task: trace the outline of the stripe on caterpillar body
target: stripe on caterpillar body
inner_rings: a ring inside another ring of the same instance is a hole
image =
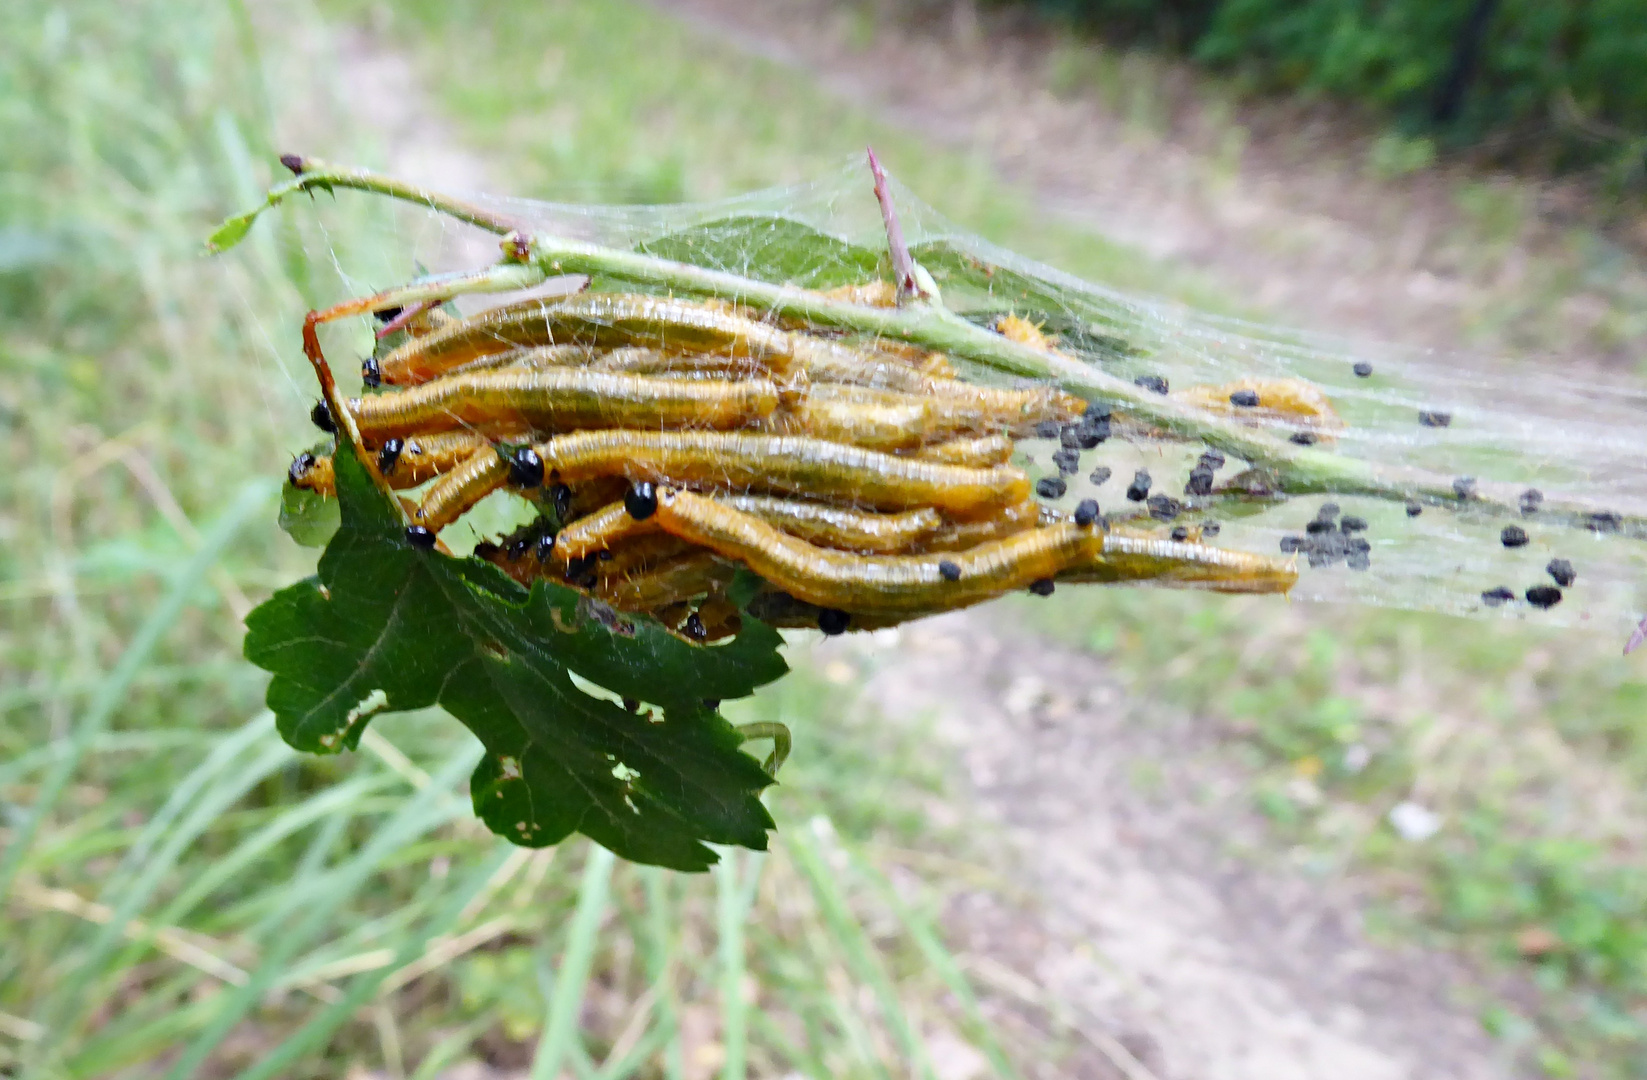
[[[1100,583],[1156,581],[1229,593],[1286,593],[1297,582],[1296,562],[1246,552],[1212,547],[1204,544],[1176,541],[1126,530],[1112,530],[1107,534],[1101,558],[1088,565],[1071,567],[1059,580]]]
[[[771,416],[778,404],[778,389],[769,381],[678,380],[572,368],[503,368],[446,377],[402,391],[353,399],[348,403],[363,437],[371,441],[461,428],[484,429],[531,427],[543,431],[614,427],[670,428],[687,427],[731,428]]]
[[[404,386],[426,381],[478,358],[524,346],[564,344],[610,347],[636,345],[672,352],[715,352],[756,361],[777,377],[793,369],[794,352],[788,332],[699,303],[641,294],[585,293],[555,301],[529,300],[484,311],[420,339],[406,343],[382,359],[380,366],[383,382]]]
[[[509,475],[509,465],[493,446],[488,444],[479,449],[430,487],[412,517],[414,522],[436,531],[455,521],[487,495],[503,486]]]
[[[965,518],[985,517],[997,508],[1023,501],[1029,495],[1029,478],[1020,470],[1004,466],[980,469],[915,460],[806,437],[694,431],[664,432],[616,430],[580,432],[559,436],[535,448],[549,474],[568,484],[599,476],[621,475],[633,481],[663,482],[725,490],[801,495],[890,510],[931,507]]]
[[[1089,562],[1102,553],[1103,529],[1070,524],[1041,528],[944,555],[864,556],[829,550],[799,540],[747,514],[690,491],[667,489],[659,494],[658,521],[664,531],[744,564],[767,581],[802,600],[828,608],[889,614],[952,609],[967,606],[1050,577],[1070,566]]]

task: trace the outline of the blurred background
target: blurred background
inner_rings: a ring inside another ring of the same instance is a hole
[[[1647,343],[1647,2],[1504,0],[1051,0],[1032,2],[764,0],[324,0],[10,0],[0,53],[0,435],[11,463],[0,484],[0,1076],[689,1077],[1647,1077],[1647,669],[1609,634],[1366,609],[1097,590],[984,608],[858,639],[791,642],[794,674],[737,711],[792,726],[796,749],[769,801],[779,826],[770,854],[734,852],[694,879],[618,864],[580,840],[541,853],[509,849],[473,821],[465,786],[475,742],[442,714],[382,718],[357,753],[321,760],[286,750],[261,705],[266,676],[240,659],[241,616],[314,562],[273,526],[279,477],[313,435],[296,329],[309,306],[410,276],[412,251],[461,236],[347,193],[274,216],[228,258],[206,259],[201,241],[218,219],[257,200],[289,150],[387,169],[434,186],[569,201],[644,203],[715,198],[829,173],[871,141],[902,181],[967,229],[1087,279],[1223,313],[1365,339],[1503,358],[1506,373],[1635,375]]]

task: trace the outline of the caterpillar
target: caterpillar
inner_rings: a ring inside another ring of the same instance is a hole
[[[1130,531],[1111,530],[1106,537],[1102,558],[1090,565],[1071,568],[1058,578],[1075,582],[1115,583],[1157,580],[1229,593],[1286,593],[1296,582],[1298,574],[1293,560],[1284,560]]]
[[[789,333],[700,303],[643,295],[586,293],[551,302],[530,299],[485,311],[407,343],[380,359],[381,380],[392,385],[412,385],[427,381],[475,359],[519,347],[575,343],[587,346],[642,346],[674,352],[713,352],[755,361],[774,377],[786,376],[797,359]]]
[[[481,447],[490,444],[485,437],[475,432],[455,431],[414,437],[403,440],[386,440],[379,456],[379,468],[391,487],[398,489],[415,487],[450,470]],[[289,477],[295,486],[326,495],[335,494],[333,463],[329,455],[302,455],[293,465]]]
[[[970,519],[1029,498],[1029,478],[1023,471],[1007,466],[976,468],[916,460],[807,437],[718,432],[580,431],[556,437],[534,448],[551,475],[569,484],[594,477],[620,475],[629,479],[834,499],[879,509],[904,510],[927,506]]]
[[[1173,398],[1209,411],[1255,422],[1266,422],[1307,429],[1323,442],[1331,442],[1345,426],[1328,396],[1316,386],[1298,379],[1267,379],[1245,378],[1223,385],[1199,385],[1173,392]],[[1248,405],[1237,404],[1237,399],[1251,401]]]
[[[1100,527],[1069,524],[1038,528],[947,555],[862,556],[822,548],[790,536],[748,514],[689,491],[667,488],[659,493],[657,519],[662,530],[730,559],[741,561],[764,579],[797,598],[824,608],[891,614],[945,610],[966,606],[1053,576],[1069,567],[1094,560],[1103,553],[1104,533]]]
[[[462,428],[489,430],[528,427],[543,431],[584,427],[736,427],[770,416],[778,405],[778,390],[770,381],[677,380],[568,368],[523,369],[505,368],[446,377],[402,391],[352,399],[347,403],[363,437],[369,441]]]
[[[922,460],[975,467],[984,467],[1006,464],[1015,450],[1012,439],[1004,435],[983,436],[954,439],[921,447],[912,455]]]
[[[621,610],[650,611],[684,602],[723,588],[731,581],[734,569],[708,551],[691,551],[668,559],[635,575],[603,579],[594,590],[599,598]]]
[[[445,474],[429,488],[413,515],[414,523],[436,532],[455,521],[487,495],[503,486],[509,475],[509,463],[488,443],[474,452],[460,464]]]

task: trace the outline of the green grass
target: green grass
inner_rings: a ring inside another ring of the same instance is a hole
[[[11,9],[0,49],[0,134],[9,154],[0,208],[0,427],[15,465],[0,482],[0,710],[0,1073],[32,1077],[341,1075],[352,1061],[398,1076],[428,1077],[469,1056],[580,1076],[695,1075],[718,1061],[727,1075],[891,1075],[936,1032],[954,1032],[987,1048],[992,1039],[929,914],[944,894],[905,872],[894,895],[880,851],[935,834],[924,816],[941,780],[919,767],[918,730],[886,727],[837,689],[826,696],[804,673],[740,710],[738,720],[784,720],[810,751],[787,770],[772,805],[788,826],[772,854],[729,853],[725,871],[688,880],[612,862],[583,843],[535,853],[508,848],[476,823],[463,785],[479,749],[448,717],[424,713],[381,721],[358,754],[322,760],[286,749],[261,703],[263,678],[238,658],[247,603],[306,572],[314,558],[273,529],[275,484],[290,452],[314,439],[304,417],[313,392],[297,348],[297,314],[323,299],[407,272],[413,240],[402,220],[364,201],[320,228],[292,214],[225,260],[203,259],[200,242],[217,218],[250,202],[271,177],[269,131],[304,123],[329,130],[327,151],[371,141],[321,81],[276,79],[327,32],[296,3],[256,32],[236,5],[87,3],[68,7],[29,0]]]
[[[738,710],[735,720],[789,722],[798,744],[771,803],[782,830],[772,855],[736,854],[721,872],[692,880],[605,862],[581,843],[534,855],[503,848],[474,823],[462,784],[474,745],[448,718],[422,714],[380,721],[361,754],[321,760],[287,752],[261,708],[262,677],[238,660],[242,604],[305,572],[311,556],[279,536],[258,485],[312,438],[293,314],[348,287],[403,277],[411,232],[364,197],[325,213],[326,234],[292,211],[226,261],[199,259],[198,238],[263,186],[274,151],[264,135],[304,116],[336,153],[373,140],[325,90],[280,79],[317,29],[306,7],[254,35],[232,6],[22,2],[0,43],[0,139],[10,158],[0,197],[0,422],[13,467],[0,482],[0,809],[10,886],[0,922],[0,1066],[39,1076],[166,1075],[336,1075],[353,1059],[396,1076],[430,1076],[468,1056],[547,1073],[557,1057],[577,1076],[656,1075],[901,1075],[935,1033],[954,1030],[997,1062],[1035,1058],[1038,1044],[995,1037],[934,919],[952,882],[899,864],[895,851],[912,844],[968,855],[975,840],[936,828],[923,808],[945,788],[915,725],[888,725],[804,670]],[[1283,842],[1308,844],[1382,883],[1397,925],[1531,973],[1545,989],[1529,1017],[1499,1006],[1484,1018],[1561,1076],[1563,1058],[1625,1076],[1644,1039],[1629,1011],[1642,998],[1641,711],[1647,683],[1594,638],[1387,613],[1311,611],[1185,596],[1085,593],[1028,628],[1098,650],[1137,686],[1223,724]],[[640,5],[481,3],[329,7],[338,19],[367,15],[417,61],[438,105],[495,167],[500,189],[542,197],[645,201],[714,196],[816,175],[874,141],[905,181],[970,228],[1086,277],[1230,312],[1238,306],[1203,283],[1077,231],[1046,224],[978,158],[932,151],[762,63],[680,32]],[[1391,803],[1412,796],[1443,812],[1449,825],[1428,845],[1401,844],[1380,821]],[[1518,952],[1518,936],[1536,925],[1559,941],[1532,962]],[[1344,767],[1352,746],[1367,748],[1363,768]]]

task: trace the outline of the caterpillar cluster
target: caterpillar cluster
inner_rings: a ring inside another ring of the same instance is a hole
[[[693,641],[711,641],[737,633],[741,610],[781,627],[812,626],[828,633],[882,627],[1024,589],[1047,594],[1057,582],[1147,581],[1236,592],[1285,592],[1297,578],[1291,562],[1211,547],[1181,527],[1170,536],[1105,518],[1090,499],[1071,512],[1038,502],[1028,474],[1011,463],[1018,439],[1056,436],[1068,453],[1097,445],[1124,419],[1051,387],[999,388],[966,382],[943,355],[884,340],[855,340],[807,326],[774,326],[722,302],[596,292],[518,302],[459,319],[435,310],[387,315],[413,336],[363,369],[369,392],[343,402],[383,481],[391,489],[423,488],[417,501],[404,500],[412,543],[433,548],[440,532],[496,490],[513,490],[542,508],[536,523],[476,552],[525,584],[542,577],[575,587],[620,610],[648,613]],[[291,483],[324,494],[334,489],[331,459],[303,454],[290,469]],[[996,322],[998,332],[1051,348],[1031,325],[1009,317]],[[854,303],[890,304],[893,291],[871,284],[839,295]],[[728,596],[740,568],[760,579],[752,598]],[[1325,415],[1313,400],[1291,411],[1310,418]],[[323,403],[316,423],[336,428]]]

